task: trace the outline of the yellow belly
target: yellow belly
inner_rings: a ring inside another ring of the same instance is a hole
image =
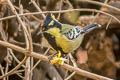
[[[74,51],[73,42],[72,40],[68,40],[64,35],[58,34],[60,35],[56,36],[56,42],[58,46],[60,46],[65,53],[73,52]]]
[[[82,41],[84,35],[80,36],[77,38],[73,40],[70,40],[63,35],[60,34],[59,36],[56,36],[56,41],[58,46],[60,46],[65,53],[70,53],[77,49],[80,45]]]
[[[73,40],[70,40],[65,36],[61,34],[59,29],[57,28],[52,28],[50,29],[46,32],[54,36],[56,41],[57,46],[61,47],[63,51],[63,52],[68,53],[72,52],[77,49],[80,45],[82,41],[81,39],[80,41],[80,37]],[[82,37],[82,36],[81,35],[81,37]]]

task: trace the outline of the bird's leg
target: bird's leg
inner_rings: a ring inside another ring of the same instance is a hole
[[[61,56],[61,52],[59,50],[58,52],[58,58],[62,57]]]
[[[61,57],[61,52],[59,50],[57,56],[54,56],[52,60],[50,62],[53,64],[57,63],[63,65],[64,61],[68,60],[66,59]]]
[[[53,55],[49,55],[48,59],[49,59],[50,62],[53,58],[53,57],[57,56],[57,54],[51,54]]]

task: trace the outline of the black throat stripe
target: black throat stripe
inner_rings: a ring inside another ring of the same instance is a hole
[[[45,32],[43,34],[46,39],[51,46],[57,51],[60,50],[62,53],[67,54],[63,52],[62,48],[61,48],[58,46],[57,46],[56,42],[55,37],[52,36],[52,35]]]

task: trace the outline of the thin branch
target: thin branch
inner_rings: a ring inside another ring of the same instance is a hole
[[[80,2],[85,2],[93,4],[102,6],[110,8],[120,12],[120,9],[116,7],[109,5],[105,3],[97,2],[99,1],[87,0],[77,0]]]
[[[20,45],[24,46],[26,44],[23,42],[19,42],[15,40],[12,39],[8,42],[12,44]],[[40,48],[45,47],[47,46],[42,45],[39,43],[37,43],[33,42],[32,45],[40,47]]]
[[[31,68],[30,72],[27,72],[30,74],[36,67],[41,61],[42,60],[38,60],[35,65]],[[46,55],[50,49],[49,47],[45,52],[44,55]]]
[[[33,62],[33,58],[32,57],[28,57],[27,61],[26,62],[26,66],[25,71],[26,69],[25,74],[25,80],[31,80],[32,78],[32,74],[33,73],[29,74],[28,73],[33,65],[32,66]],[[26,27],[27,27],[30,38],[31,38],[30,25],[29,26],[30,23],[28,19],[24,16],[23,17],[24,22],[26,22]],[[29,48],[31,48],[30,50],[32,53],[33,50],[32,43],[31,41],[29,45],[29,43],[27,40],[28,44],[27,48],[28,50],[30,45],[31,47]],[[23,7],[21,7],[21,11],[23,14]],[[32,41],[32,39],[30,40]],[[26,37],[27,39],[27,36]]]
[[[34,15],[30,15],[33,19],[41,23],[42,25],[42,20],[41,20],[35,16]],[[29,13],[30,11],[26,9],[24,9],[25,14],[26,12]],[[20,8],[16,6],[14,6],[18,11]]]
[[[42,14],[45,13],[43,14],[52,13],[63,13],[67,12],[80,11],[92,12],[101,13],[105,15],[109,16],[116,20],[116,21],[120,23],[120,20],[118,19],[114,16],[110,14],[99,10],[93,9],[88,9],[83,8],[79,9],[71,9],[67,10],[55,11],[49,11],[37,12],[29,13],[19,14],[19,16],[23,16],[32,15]],[[14,16],[3,17],[5,18],[0,18],[0,22],[2,20],[10,19],[16,17],[16,15],[12,15]]]
[[[74,75],[75,75],[76,72],[74,72],[71,74],[65,79],[63,80],[68,80]]]
[[[0,63],[0,70],[2,75],[4,75],[4,71],[2,65]],[[4,77],[3,80],[6,80]]]
[[[5,69],[5,75],[8,71],[9,67],[9,63],[7,61]],[[6,54],[9,56],[11,54]],[[9,76],[6,77],[7,79],[8,80],[8,78]],[[8,50],[7,49],[7,51],[8,51]],[[2,74],[2,76],[3,76],[3,75]]]
[[[34,0],[31,0],[31,1],[36,8],[39,12],[43,12],[42,11],[39,6],[38,6]],[[45,20],[45,18],[46,16],[43,14],[42,15]]]
[[[63,0],[60,0],[60,6],[59,11],[63,10],[62,9],[63,4]],[[59,20],[61,15],[59,12],[58,15],[57,20]]]
[[[106,31],[107,30],[111,22],[112,18],[113,17],[111,17],[106,27]]]
[[[73,64],[74,67],[78,68],[77,64],[74,59],[71,53],[69,53],[69,55],[70,59]],[[65,80],[68,80],[77,73],[76,72],[75,70],[74,72],[71,72],[73,73],[69,75]]]
[[[24,79],[24,77],[17,73],[15,74],[20,77],[22,79]]]
[[[19,64],[20,62],[16,57],[13,52],[12,49],[9,49],[10,53],[16,62]],[[24,67],[26,66],[22,65],[23,68],[26,68]]]
[[[25,54],[23,55],[31,56],[35,58],[43,60],[48,62],[49,61],[48,57],[35,52],[31,52],[31,54],[27,54],[28,51],[25,49],[17,46],[9,43],[7,42],[6,42],[0,40],[0,45],[6,47],[13,49],[19,52]],[[70,71],[76,71],[77,74],[90,78],[98,80],[114,80],[112,79],[98,75],[84,70],[71,66],[67,64],[64,64],[60,66],[62,66],[62,67]],[[1,80],[3,77],[0,77]]]
[[[16,16],[20,24],[21,24],[24,31],[28,39],[30,47],[29,45],[29,49],[32,49],[32,43],[31,45],[32,41],[32,40],[26,28],[26,27],[19,16],[13,5],[10,0],[7,0],[10,7],[12,11]]]
[[[69,53],[69,56],[72,62],[74,67],[78,67],[76,62],[73,57],[71,53]]]
[[[13,71],[17,69],[17,67],[21,66],[22,63],[21,63],[13,69],[12,70],[8,72],[8,67],[9,69],[8,65],[9,67],[8,63],[9,62],[6,63],[5,74],[0,77],[4,77],[11,74],[13,73],[11,72],[15,72]],[[6,36],[4,31],[2,27],[0,28],[1,32],[0,30],[3,40],[7,42],[7,36]],[[8,51],[7,56],[9,55],[10,56],[11,51],[13,53],[12,49],[8,48],[7,49],[7,53]],[[8,27],[8,25],[5,26]],[[8,76],[7,79],[8,80]]]
[[[64,2],[68,4],[71,10],[72,8],[73,10],[73,7],[69,0],[64,0]]]
[[[10,0],[7,0],[8,3],[13,13],[15,13],[15,15],[16,15],[18,20],[22,26],[23,30],[25,34],[26,44],[27,42],[27,47],[29,50],[28,54],[29,53],[32,52],[32,41],[29,35],[29,33],[28,33],[26,28],[18,14]],[[22,60],[20,64],[19,64],[14,68],[10,71],[4,75],[0,76],[0,78],[6,77],[7,76],[11,74],[13,73],[11,72],[13,72],[20,68],[22,64],[23,65],[24,64],[28,57],[26,55],[23,60]]]
[[[97,13],[95,16],[94,20],[92,21],[93,23],[96,19],[100,14],[101,13]],[[105,0],[104,3],[105,4],[107,4],[108,0]],[[103,6],[99,9],[102,10],[102,8],[105,6]]]
[[[10,75],[12,75],[18,73],[24,72],[26,70],[18,70],[14,72]]]
[[[10,75],[15,71],[20,68],[27,59],[27,56],[25,56],[25,58],[14,68],[5,74],[1,76],[0,75],[0,79],[1,79]]]

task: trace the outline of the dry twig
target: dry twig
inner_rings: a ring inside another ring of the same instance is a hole
[[[87,0],[78,0],[78,2],[85,2],[93,4],[102,6],[107,7],[120,12],[120,9],[112,6],[105,3],[97,2],[99,1]]]
[[[92,12],[101,13],[105,15],[109,16],[116,20],[116,21],[120,23],[120,20],[118,19],[114,16],[110,14],[99,10],[93,9],[88,9],[83,8],[79,9],[71,9],[67,10],[55,11],[49,11],[37,12],[29,13],[19,14],[19,16],[23,16],[32,15],[42,14],[45,13],[43,14],[52,13],[63,13],[67,12],[80,11]],[[0,18],[0,22],[2,20],[10,19],[16,17],[16,15],[12,15],[14,16],[3,17],[5,18]]]
[[[70,71],[76,71],[76,73],[82,76],[84,76],[92,79],[101,80],[114,80],[112,79],[98,75],[84,70],[77,68],[74,67],[67,64],[63,64],[62,67]],[[31,54],[26,54],[28,51],[27,51],[23,48],[17,46],[6,42],[0,40],[0,45],[6,47],[13,49],[19,52],[24,54],[24,55],[31,56],[35,58],[40,59],[45,61],[49,61],[47,56],[42,55],[35,52],[31,52]],[[0,77],[1,80],[3,77]]]
[[[43,12],[42,11],[39,6],[38,6],[34,0],[31,0],[31,1],[36,8],[39,12]],[[46,16],[43,14],[42,15],[45,20],[45,18]]]
[[[10,7],[13,12],[14,14],[15,12],[15,16],[16,15],[18,20],[22,26],[24,33],[25,31],[25,36],[27,47],[28,50],[29,48],[29,52],[28,53],[32,52],[32,41],[30,36],[29,33],[28,33],[26,28],[18,14],[10,0],[7,0],[8,3]],[[20,64],[19,64],[14,68],[10,71],[4,75],[0,76],[0,78],[6,77],[7,76],[11,74],[13,73],[11,72],[13,72],[20,68],[22,64],[23,65],[24,64],[28,57],[25,55],[24,59],[22,60]]]

